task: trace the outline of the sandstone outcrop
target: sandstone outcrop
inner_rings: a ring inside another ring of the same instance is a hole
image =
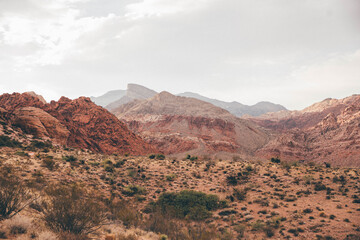
[[[50,114],[39,108],[31,107],[22,107],[14,110],[13,115],[12,124],[18,126],[25,132],[33,135],[38,138],[49,139],[58,144],[66,145],[70,132],[59,120],[50,115]]]
[[[17,93],[11,94],[4,94],[0,96],[0,106],[6,113],[6,120],[12,124],[20,127],[25,133],[32,134],[37,137],[45,138],[49,138],[57,143],[66,145],[72,147],[85,148],[96,152],[100,152],[109,154],[114,153],[127,153],[137,155],[147,154],[158,151],[156,149],[145,142],[138,136],[133,133],[120,121],[112,114],[105,109],[95,104],[88,98],[83,97],[73,100],[63,97],[57,102],[43,103],[39,97],[32,94],[26,93],[21,94]]]

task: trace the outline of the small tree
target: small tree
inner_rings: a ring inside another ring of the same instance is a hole
[[[101,203],[90,197],[86,191],[77,185],[71,186],[58,186],[56,187],[52,186],[47,189],[49,200],[43,203],[44,210],[44,214],[43,218],[49,227],[54,230],[57,231],[69,232],[73,234],[87,234],[96,230],[105,224],[107,217],[105,209]]]

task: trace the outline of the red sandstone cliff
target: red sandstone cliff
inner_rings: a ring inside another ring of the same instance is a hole
[[[96,105],[88,98],[83,97],[73,100],[63,97],[57,102],[53,101],[49,104],[45,103],[36,95],[27,93],[22,94],[16,93],[11,94],[4,94],[0,96],[0,107],[7,111],[6,115],[6,119],[12,123],[18,125],[24,132],[35,135],[36,137],[49,138],[57,143],[73,147],[85,148],[96,152],[109,153],[127,153],[139,155],[158,151],[143,141],[140,137],[129,131],[127,127],[113,115],[103,108]]]

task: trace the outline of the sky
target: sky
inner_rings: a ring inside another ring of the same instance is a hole
[[[281,104],[290,109],[300,109],[327,98],[340,98],[360,93],[360,0],[128,0],[0,0],[0,93],[34,91],[44,96],[48,100],[57,100],[62,96],[73,98],[81,96],[99,96],[110,90],[125,89],[128,83],[136,83],[158,91],[166,90],[174,94],[189,91],[226,101],[236,101],[250,105],[260,101],[269,101]]]

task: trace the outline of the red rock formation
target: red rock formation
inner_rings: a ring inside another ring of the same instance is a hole
[[[167,154],[182,153],[190,151],[195,154],[206,154],[219,152],[244,153],[251,153],[265,144],[269,138],[267,134],[249,121],[240,119],[234,116],[225,110],[203,101],[191,98],[182,97],[178,97],[166,92],[163,92],[150,99],[134,101],[115,109],[114,112],[121,120],[126,122],[131,130],[142,135],[146,141],[156,146],[162,151]]]
[[[5,94],[0,96],[0,106],[8,111],[8,120],[19,125],[27,133],[33,134],[39,137],[48,137],[58,143],[65,144],[69,146],[89,149],[96,152],[109,153],[127,153],[139,155],[158,151],[155,148],[144,142],[140,137],[129,131],[127,127],[108,111],[92,103],[90,99],[83,97],[73,100],[63,97],[57,102],[53,101],[49,104],[45,104],[37,97],[27,93],[21,94],[15,93],[13,94]]]
[[[25,132],[33,135],[38,138],[44,138],[44,139],[48,138],[57,144],[66,145],[68,138],[70,134],[69,130],[62,124],[61,125],[60,121],[41,109],[33,107],[24,107],[22,108],[18,108],[14,110],[13,115],[12,123],[15,125],[20,126]]]
[[[82,148],[86,148],[97,152],[112,153],[117,152],[135,154],[139,155],[153,152],[157,152],[157,150],[146,143],[138,136],[128,130],[125,124],[120,121],[112,114],[103,108],[94,104],[89,98],[82,97],[73,100],[63,97],[57,102],[53,101],[46,106],[45,110],[49,113],[54,116],[68,128],[71,133],[67,143],[70,146],[74,146]]]
[[[16,108],[25,107],[34,107],[41,108],[45,106],[45,104],[37,97],[35,97],[31,94],[27,93],[23,93],[23,94],[18,93],[8,94],[6,93],[0,96],[0,106],[6,110],[8,111],[12,111],[16,109]]]
[[[299,115],[277,121],[272,120],[272,124],[267,126],[274,130],[279,129],[283,132],[256,153],[260,156],[264,156],[268,158],[276,156],[286,160],[302,160],[320,162],[327,162],[343,166],[360,166],[360,96],[354,96],[336,101],[331,100],[331,104],[313,104],[322,108],[310,107],[311,111],[303,111]],[[283,124],[292,122],[295,126]],[[330,100],[324,100],[329,102]]]

